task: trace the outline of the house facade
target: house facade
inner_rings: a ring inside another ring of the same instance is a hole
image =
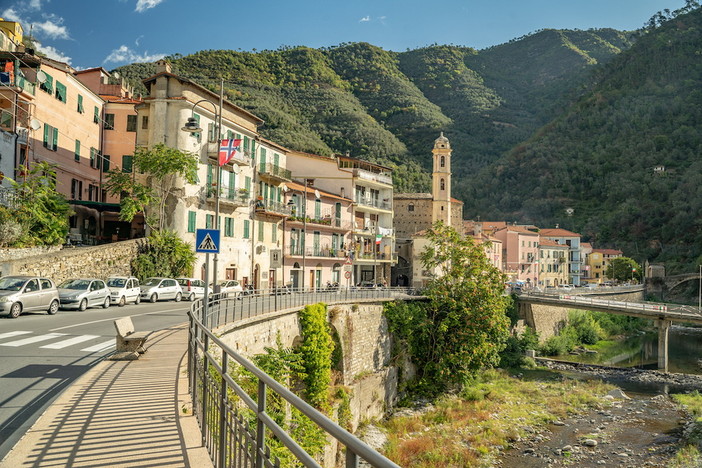
[[[600,284],[610,279],[606,276],[607,269],[612,259],[620,257],[623,255],[622,251],[614,249],[592,249],[592,251],[587,258],[586,263],[590,273],[590,282]]]
[[[557,287],[564,284],[568,284],[569,278],[568,259],[569,253],[569,249],[567,245],[563,245],[542,236],[539,241],[539,286],[546,287]]]
[[[502,242],[503,250],[503,270],[512,282],[525,285],[527,287],[533,287],[539,284],[539,269],[538,265],[539,245],[539,234],[521,226],[510,225],[501,229],[497,229],[493,235]]]
[[[553,229],[543,229],[538,233],[543,237],[552,240],[562,245],[567,245],[569,249],[568,257],[569,275],[569,283],[578,286],[582,286],[582,266],[581,235],[561,228],[555,228]]]

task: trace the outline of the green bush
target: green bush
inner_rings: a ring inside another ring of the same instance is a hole
[[[500,354],[500,362],[499,367],[504,368],[523,367],[526,363],[525,353],[527,349],[538,349],[539,343],[539,339],[538,334],[531,328],[527,327],[523,333],[518,335],[513,335],[508,338],[505,349]]]
[[[132,274],[142,280],[149,277],[167,277],[174,278],[182,276],[191,276],[196,257],[191,245],[185,242],[174,231],[153,231],[149,238],[139,246],[138,255],[131,263]]]
[[[605,338],[605,334],[600,325],[590,313],[581,311],[571,311],[569,315],[569,320],[570,324],[577,332],[579,343],[592,345]]]
[[[569,325],[562,329],[559,335],[551,337],[545,341],[541,348],[541,354],[549,356],[566,354],[575,348],[579,344],[578,333],[574,327]]]
[[[329,394],[331,383],[331,376],[332,358],[334,347],[331,331],[327,321],[327,309],[325,303],[306,305],[299,313],[299,317],[303,340],[299,350],[305,370],[304,382],[306,400],[312,405],[323,410],[328,410]]]

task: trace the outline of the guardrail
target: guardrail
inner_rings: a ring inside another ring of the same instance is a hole
[[[280,424],[281,416],[268,406],[267,400],[283,401],[301,413],[325,433],[328,439],[334,439],[345,449],[345,464],[347,468],[357,467],[360,459],[374,467],[394,468],[398,466],[308,404],[217,338],[210,329],[229,322],[319,302],[333,303],[372,299],[394,299],[415,297],[415,290],[405,288],[355,289],[330,288],[295,292],[286,289],[262,291],[225,297],[222,293],[211,295],[208,304],[208,316],[203,318],[204,300],[194,302],[189,312],[188,376],[193,408],[202,432],[202,443],[207,449],[216,467],[280,467],[280,461],[274,454],[270,444],[281,444],[302,466],[322,468],[320,464],[293,439]],[[255,390],[244,388],[242,370],[255,378]],[[288,409],[284,417],[291,417]]]

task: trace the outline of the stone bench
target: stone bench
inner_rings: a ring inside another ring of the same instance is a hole
[[[135,332],[131,317],[125,317],[114,320],[114,325],[117,333],[116,338],[116,353],[110,358],[113,360],[135,360],[139,358],[139,355],[145,353],[144,343],[151,331]]]

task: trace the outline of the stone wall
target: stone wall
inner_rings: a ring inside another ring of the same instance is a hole
[[[60,246],[40,246],[42,247],[19,248],[0,248],[0,264],[8,261],[43,255],[54,253],[59,251],[64,247]]]
[[[141,240],[130,240],[114,243],[91,247],[80,247],[66,248],[53,252],[44,250],[35,255],[12,259],[3,258],[0,267],[2,276],[15,275],[37,275],[47,277],[58,283],[70,278],[83,277],[90,277],[105,278],[112,275],[127,275],[131,273],[130,264],[132,259],[136,257],[138,244]]]
[[[352,429],[355,429],[362,420],[384,417],[386,409],[393,406],[397,395],[398,377],[398,370],[390,365],[391,359],[392,342],[384,316],[382,304],[345,304],[329,306],[328,312],[331,325],[338,335],[342,350],[341,383],[351,390]],[[275,313],[230,324],[216,331],[224,343],[241,354],[248,357],[265,352],[264,348],[275,346],[276,340],[279,336],[283,347],[292,347],[298,344],[301,337],[297,309]]]

